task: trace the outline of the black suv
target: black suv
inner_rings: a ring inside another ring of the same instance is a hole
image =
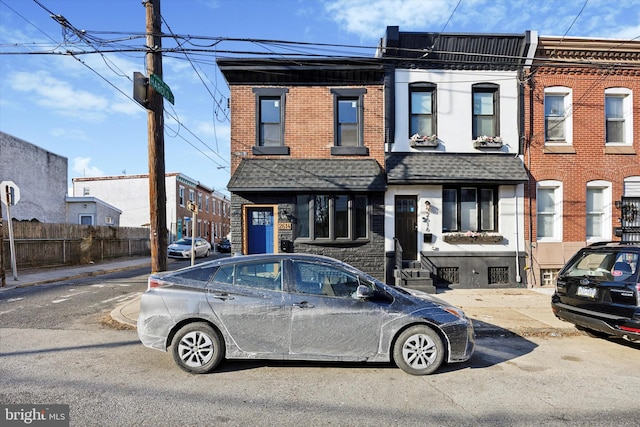
[[[552,298],[552,310],[558,318],[575,324],[577,328],[592,336],[616,336],[640,343],[640,246],[610,242],[602,242],[590,245],[578,251],[561,270],[558,275],[555,293]]]

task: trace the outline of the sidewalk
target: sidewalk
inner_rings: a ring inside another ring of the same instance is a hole
[[[477,336],[504,336],[516,334],[522,336],[563,336],[580,334],[572,324],[558,320],[551,312],[550,301],[553,288],[538,288],[532,289],[518,288],[484,289],[456,289],[438,290],[437,297],[464,310],[467,316],[473,320]],[[18,275],[18,280],[14,281],[11,270],[6,270],[6,286],[0,289],[0,293],[19,287],[29,286],[83,277],[93,276],[128,269],[151,265],[149,257],[119,259],[89,265],[27,272]],[[139,311],[140,294],[114,308],[110,315],[114,320],[125,325],[135,327]]]

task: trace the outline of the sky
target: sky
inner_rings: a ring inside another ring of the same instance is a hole
[[[387,26],[399,26],[400,31],[468,33],[522,33],[531,29],[543,36],[588,37],[628,40],[640,38],[640,0],[161,0],[162,32],[178,37],[163,39],[163,48],[174,50],[163,55],[163,79],[175,96],[174,106],[165,100],[165,172],[180,172],[210,188],[228,194],[226,187],[230,177],[230,112],[227,107],[229,92],[227,84],[215,65],[216,58],[265,56],[278,58],[293,53],[320,55],[372,57]],[[146,73],[144,48],[145,10],[141,0],[0,0],[0,130],[68,159],[68,186],[72,178],[148,173],[148,134],[147,111],[133,100],[133,72]],[[64,19],[69,24],[65,32],[60,22]],[[270,43],[264,41],[286,41],[294,44]]]

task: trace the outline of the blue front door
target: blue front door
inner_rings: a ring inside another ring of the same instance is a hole
[[[247,208],[248,226],[248,254],[274,253],[274,239],[273,208],[260,207],[258,208]]]

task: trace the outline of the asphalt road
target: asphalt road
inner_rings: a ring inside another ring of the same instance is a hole
[[[466,363],[447,366],[431,376],[413,377],[388,364],[306,363],[247,361],[226,361],[212,374],[195,376],[179,371],[168,354],[142,347],[133,330],[114,330],[100,321],[118,303],[146,289],[146,272],[129,272],[25,289],[17,289],[0,293],[0,403],[69,404],[71,411],[71,425],[104,426],[317,425],[347,426],[374,425],[517,426],[561,425],[565,426],[638,425],[636,390],[640,380],[640,349],[635,345],[586,337],[484,338],[479,340],[476,354]]]

